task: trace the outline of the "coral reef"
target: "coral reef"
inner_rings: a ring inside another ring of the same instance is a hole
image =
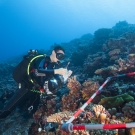
[[[135,70],[135,25],[129,24],[125,21],[121,21],[123,22],[118,22],[115,26],[109,29],[102,28],[94,32],[94,38],[90,35],[85,35],[79,39],[75,39],[67,43],[63,43],[61,44],[66,51],[67,56],[66,60],[62,63],[64,68],[68,61],[71,61],[71,64],[67,67],[72,70],[75,76],[69,79],[67,84],[63,88],[59,90],[61,93],[54,98],[50,99],[42,99],[41,103],[36,111],[33,115],[33,119],[25,120],[25,123],[22,117],[20,117],[21,113],[16,110],[12,113],[10,119],[9,117],[3,121],[0,121],[2,126],[0,130],[0,134],[27,134],[29,128],[29,134],[34,135],[66,135],[61,129],[61,124],[69,119],[77,109],[81,107],[85,101],[91,97],[96,91],[103,82],[105,81],[106,77],[123,73],[129,73]],[[133,75],[132,77],[122,78],[116,78],[107,84],[105,88],[93,99],[97,101],[89,104],[73,122],[73,124],[82,124],[86,123],[93,124],[99,124],[97,123],[107,124],[116,123],[114,124],[124,123],[135,122],[135,116],[134,118],[135,111],[134,107],[135,105],[134,101],[135,95],[135,85],[134,87],[135,78]],[[7,98],[7,92],[14,92],[17,90],[17,86],[12,77],[12,72],[17,63],[19,62],[22,57],[18,57],[20,58],[14,60],[3,63],[0,63],[0,74],[1,72],[0,81],[0,101],[3,106],[8,102],[9,98]],[[73,135],[94,135],[99,134],[106,135],[108,134],[113,135],[120,134],[125,135],[125,130],[92,130],[88,131],[75,131],[70,134]],[[47,123],[54,123],[58,126],[54,128],[53,127],[53,131],[49,131],[45,130]],[[134,130],[133,128],[129,130],[128,134],[134,134]],[[39,51],[47,54],[51,51],[41,50]],[[57,45],[58,44],[53,44],[52,48]],[[100,99],[102,95],[103,99]],[[14,118],[17,121],[13,121]],[[98,96],[98,100],[96,99]]]

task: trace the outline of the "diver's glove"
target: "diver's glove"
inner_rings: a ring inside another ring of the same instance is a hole
[[[60,68],[58,69],[54,69],[54,74],[65,75],[67,73],[67,69],[65,68]]]
[[[72,72],[73,71],[69,70],[63,75],[64,81],[65,84],[70,76],[71,76]]]

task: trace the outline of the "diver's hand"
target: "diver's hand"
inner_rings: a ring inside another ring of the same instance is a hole
[[[63,68],[58,68],[60,69],[55,69],[54,72],[54,74],[57,74],[64,75],[68,72],[67,69]]]
[[[70,69],[68,72],[68,77],[70,77],[72,73],[72,71]]]

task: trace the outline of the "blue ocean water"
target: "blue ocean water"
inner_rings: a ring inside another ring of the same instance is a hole
[[[49,49],[51,45],[55,43],[59,44],[64,42],[68,42],[75,38],[79,38],[83,35],[89,33],[93,34],[97,29],[102,28],[110,28],[116,24],[117,22],[126,20],[129,24],[134,24],[135,20],[134,16],[135,16],[134,8],[135,6],[135,0],[122,1],[124,0],[95,0],[97,1],[91,0],[49,0],[0,0],[0,60],[5,60],[21,54],[32,48],[33,49]]]

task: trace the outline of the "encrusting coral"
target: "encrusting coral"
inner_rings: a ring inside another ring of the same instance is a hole
[[[110,108],[117,107],[121,105],[125,102],[129,102],[134,100],[134,98],[128,94],[126,93],[124,94],[122,94],[117,96],[109,97],[105,97],[101,99],[99,103],[100,105],[104,105],[106,107]]]
[[[107,54],[110,56],[118,55],[120,53],[120,49],[115,49],[111,51]]]
[[[95,72],[95,74],[109,74],[107,75],[112,74],[113,74],[117,72],[118,70],[119,69],[115,66],[109,66],[105,68],[97,69]]]

